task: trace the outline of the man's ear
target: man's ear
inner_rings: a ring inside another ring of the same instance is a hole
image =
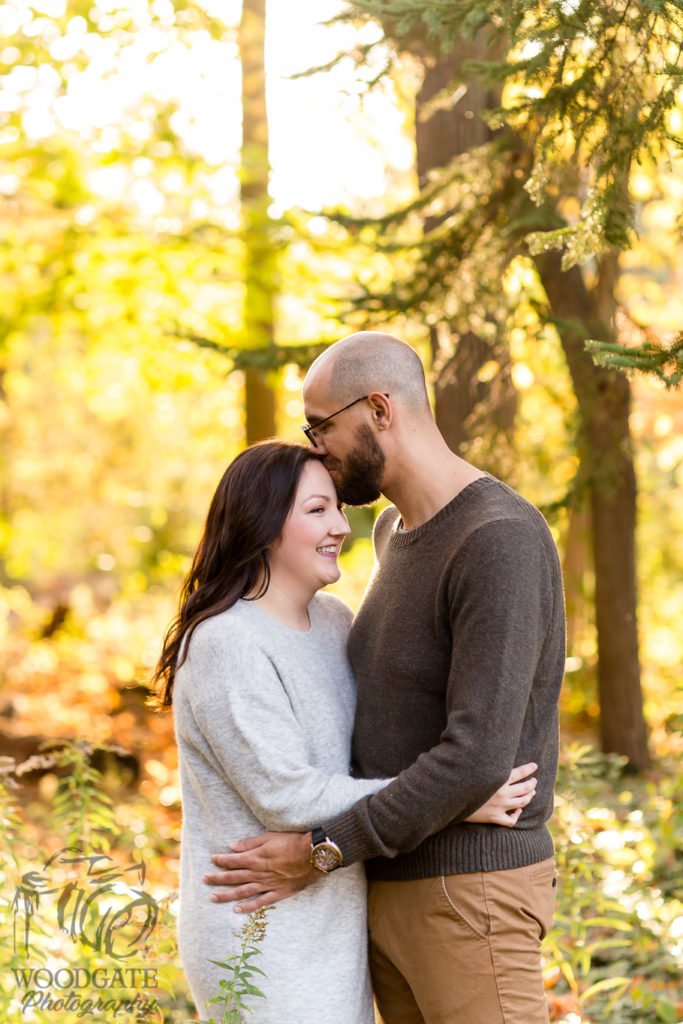
[[[371,392],[368,396],[368,401],[370,405],[372,418],[375,425],[379,430],[385,430],[390,426],[393,418],[393,411],[389,395],[379,392]]]

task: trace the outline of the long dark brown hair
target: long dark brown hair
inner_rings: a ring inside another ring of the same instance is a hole
[[[270,580],[268,549],[280,536],[293,503],[302,471],[306,463],[318,458],[302,445],[283,441],[264,441],[245,449],[231,462],[219,483],[210,505],[202,538],[181,591],[179,612],[168,629],[153,679],[157,692],[157,704],[163,707],[171,706],[175,672],[184,662],[192,633],[201,622],[230,608],[244,595],[261,596],[267,590]]]

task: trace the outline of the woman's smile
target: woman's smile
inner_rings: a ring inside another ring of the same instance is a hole
[[[322,555],[326,557],[332,557],[336,559],[340,551],[340,545],[328,545],[317,548],[317,551]]]

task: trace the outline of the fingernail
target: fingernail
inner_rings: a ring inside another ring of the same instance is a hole
[[[210,898],[212,902],[216,903],[217,901],[218,903],[218,898],[216,894],[212,894]]]
[[[235,909],[235,913],[242,913],[243,911],[241,906],[237,906],[233,909]]]

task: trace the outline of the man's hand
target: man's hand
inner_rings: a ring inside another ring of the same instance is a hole
[[[302,890],[322,877],[322,872],[310,864],[311,833],[278,833],[266,832],[259,836],[228,843],[231,853],[212,855],[212,863],[224,870],[204,875],[203,880],[206,885],[228,887],[210,896],[213,902],[245,901],[235,907],[235,913],[247,913],[282,900]]]

